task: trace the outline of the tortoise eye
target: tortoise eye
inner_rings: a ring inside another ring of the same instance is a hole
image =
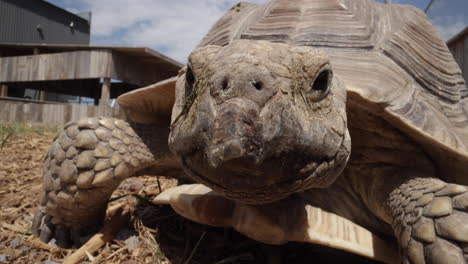
[[[195,82],[195,78],[191,67],[189,64],[187,67],[187,70],[185,74],[186,81],[185,90],[185,96],[187,97],[192,95],[194,82]]]
[[[332,80],[333,75],[331,69],[327,66],[320,71],[320,72],[310,85],[310,89],[308,95],[309,99],[315,102],[319,101],[325,98],[329,93],[330,87]]]

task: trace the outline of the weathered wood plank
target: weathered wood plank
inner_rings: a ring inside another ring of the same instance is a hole
[[[7,82],[40,81],[49,80],[59,80],[82,79],[110,77],[110,73],[111,51],[101,50],[92,50],[90,51],[78,51],[26,56],[4,57],[0,58],[0,82]]]
[[[101,91],[100,105],[108,105],[110,96],[111,82],[110,78],[105,78],[104,77],[102,86]]]
[[[5,97],[3,96],[8,96],[8,86],[4,84],[0,85],[0,96]]]
[[[64,124],[70,121],[77,121],[86,117],[96,117],[100,116],[115,117],[122,117],[119,107],[112,107],[105,105],[99,107],[73,104],[67,104],[47,103],[31,101],[29,102],[22,100],[12,100],[8,98],[0,98],[0,121],[15,122],[45,123],[52,124]]]

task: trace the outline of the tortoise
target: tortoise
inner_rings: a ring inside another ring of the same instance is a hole
[[[156,203],[170,203],[179,213],[202,223],[220,226],[232,226],[256,240],[280,244],[291,240],[321,243],[389,262],[420,263],[468,263],[468,176],[468,91],[459,68],[439,35],[421,11],[411,6],[383,4],[369,0],[276,0],[262,5],[241,2],[233,7],[216,23],[189,57],[187,66],[171,79],[120,96],[117,101],[126,111],[127,121],[110,118],[91,118],[67,124],[52,143],[46,157],[40,206],[33,222],[33,233],[44,241],[54,238],[65,247],[80,231],[97,225],[102,221],[108,198],[123,179],[142,174],[166,175],[185,179],[187,175],[199,184],[181,186],[165,192],[155,199]],[[384,252],[397,245],[399,252],[398,258]]]

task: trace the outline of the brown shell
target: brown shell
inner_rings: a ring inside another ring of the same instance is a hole
[[[245,39],[266,40],[294,45],[316,46],[325,49],[330,56],[335,73],[346,83],[349,97],[363,102],[394,126],[419,142],[439,166],[447,181],[468,184],[468,177],[464,176],[468,168],[468,91],[459,68],[442,39],[421,11],[411,6],[382,4],[371,0],[277,0],[264,5],[258,5],[241,2],[229,10],[212,28],[200,45],[226,45],[234,39]]]

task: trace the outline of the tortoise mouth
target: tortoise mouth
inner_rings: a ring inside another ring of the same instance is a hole
[[[285,198],[294,193],[302,191],[310,187],[310,183],[322,178],[327,173],[329,166],[327,161],[310,163],[293,178],[288,178],[274,182],[270,181],[264,185],[254,184],[245,179],[249,177],[254,177],[258,179],[263,179],[267,182],[267,172],[255,171],[251,171],[249,175],[225,172],[224,177],[209,177],[199,171],[191,165],[189,160],[183,158],[182,163],[185,172],[188,174],[196,181],[205,185],[227,198],[249,204],[265,204],[277,201]],[[224,178],[236,178],[240,180],[236,184],[230,184],[222,179]],[[308,177],[304,175],[306,169]]]

